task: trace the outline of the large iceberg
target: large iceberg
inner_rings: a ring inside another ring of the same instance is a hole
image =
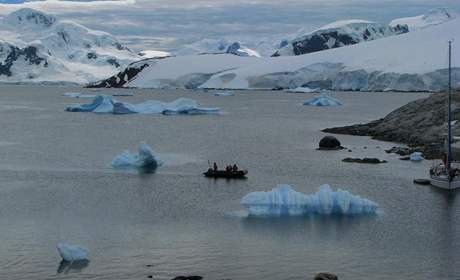
[[[86,248],[82,246],[78,245],[73,245],[62,243],[57,244],[57,249],[60,255],[64,261],[69,262],[83,261],[88,260],[89,250]]]
[[[66,107],[66,111],[77,112],[90,112],[101,113],[124,114],[163,114],[167,115],[176,114],[215,114],[219,112],[220,108],[212,108],[200,107],[196,101],[188,98],[180,98],[171,102],[165,102],[154,100],[149,100],[142,103],[136,104],[118,101],[111,96],[99,95],[89,104],[71,105]]]
[[[329,185],[324,185],[320,187],[318,192],[312,195],[308,195],[295,191],[290,185],[280,185],[271,191],[266,192],[262,191],[250,193],[241,199],[241,204],[245,206],[249,212],[249,216],[264,217],[299,216],[312,214],[323,215],[354,215],[375,214],[377,210],[378,206],[375,202],[340,189],[334,192]]]
[[[303,104],[303,105],[322,106],[339,106],[343,105],[343,103],[337,99],[325,94],[321,94],[321,95],[305,101]]]
[[[141,168],[145,169],[154,170],[163,163],[158,158],[150,147],[145,143],[140,143],[137,154],[133,153],[129,151],[125,151],[121,154],[116,156],[112,161],[112,166],[115,168]]]

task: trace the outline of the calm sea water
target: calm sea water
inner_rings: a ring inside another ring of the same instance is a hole
[[[455,193],[448,194],[429,187],[414,185],[411,180],[425,176],[431,162],[414,163],[400,161],[396,155],[388,155],[383,151],[394,144],[375,141],[365,137],[339,136],[342,143],[354,151],[325,152],[315,150],[322,128],[367,121],[381,117],[401,105],[427,95],[415,93],[334,93],[346,106],[334,108],[301,107],[301,102],[312,95],[269,92],[239,92],[234,97],[216,97],[209,93],[169,91],[135,90],[136,96],[118,98],[134,102],[155,99],[167,101],[184,96],[194,98],[204,105],[221,107],[224,114],[207,116],[102,115],[64,112],[64,105],[89,101],[62,97],[63,92],[78,90],[58,87],[0,86],[0,279],[146,279],[150,274],[155,279],[166,279],[185,274],[201,275],[208,279],[311,279],[316,272],[333,271],[342,279],[460,279],[460,200]],[[345,189],[380,203],[380,213],[375,217],[296,218],[276,219],[244,219],[234,213],[243,210],[239,203],[243,196],[252,191],[271,189],[281,183],[292,184],[297,191],[313,194],[322,183]],[[146,141],[167,163],[154,174],[139,174],[133,171],[115,171],[109,166],[113,157],[126,149],[134,150],[140,141]],[[58,242],[78,243],[90,247],[91,261],[88,266],[59,269],[60,259],[55,248]],[[250,171],[248,181],[209,180],[200,175],[208,167],[207,160],[218,161],[221,165],[235,162]],[[369,156],[389,160],[387,164],[373,166],[344,163],[340,160],[349,156]],[[105,95],[116,92],[104,90]]]

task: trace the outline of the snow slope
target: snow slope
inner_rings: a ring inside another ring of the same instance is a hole
[[[284,41],[280,44],[281,48],[275,52],[273,56],[300,55],[306,54],[314,52],[356,44],[363,42],[401,34],[408,32],[407,26],[403,25],[388,26],[378,23],[362,20],[344,20],[342,21],[337,21],[324,26],[305,35],[299,37],[287,42]]]
[[[260,57],[260,54],[256,51],[249,48],[245,46],[241,43],[237,41],[235,42],[231,42],[224,38],[220,39],[203,39],[199,41],[184,46],[179,50],[172,53],[177,56],[182,56],[204,54],[220,54],[227,53],[236,55],[241,56],[249,56]]]
[[[130,63],[142,58],[122,45],[117,39],[108,33],[92,30],[74,22],[61,20],[51,15],[35,10],[26,8],[15,11],[0,20],[0,82],[53,82],[86,83],[102,79],[114,74]]]
[[[419,29],[428,27],[433,25],[437,25],[457,18],[457,16],[455,12],[447,8],[437,8],[429,11],[427,14],[411,17],[396,19],[390,22],[390,26],[404,25],[408,26],[410,31],[413,31]]]
[[[339,90],[386,91],[439,91],[445,88],[447,83],[447,42],[450,38],[460,43],[460,18],[442,24],[416,31],[344,47],[332,49],[300,56],[270,57],[255,58],[251,57],[242,57],[228,54],[173,57],[160,60],[156,59],[142,61],[131,65],[126,71],[105,81],[101,82],[98,86],[118,86],[148,88],[216,88],[239,89],[273,89],[305,87]],[[453,80],[454,87],[460,87],[460,56],[458,50],[454,45],[453,60]]]

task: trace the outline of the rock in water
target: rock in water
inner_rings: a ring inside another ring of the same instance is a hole
[[[336,137],[332,136],[326,136],[322,138],[319,143],[319,149],[322,150],[336,150],[343,149],[343,147],[341,145],[341,143]]]
[[[376,164],[385,163],[388,161],[378,159],[376,158],[346,158],[341,161],[346,162],[355,163],[368,164]]]
[[[64,243],[60,243],[57,245],[57,249],[60,255],[64,261],[71,262],[88,260],[89,250],[83,246],[66,244]]]
[[[338,280],[338,276],[334,274],[330,273],[319,273],[315,276],[314,280]]]
[[[173,280],[200,280],[204,278],[200,276],[199,276],[179,276],[172,279]]]

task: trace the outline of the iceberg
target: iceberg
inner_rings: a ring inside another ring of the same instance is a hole
[[[214,96],[234,96],[234,92],[228,91],[224,92],[216,92],[215,91]]]
[[[334,98],[325,94],[321,94],[321,95],[305,101],[303,104],[304,105],[319,106],[339,106],[343,105],[343,103],[337,99]]]
[[[78,92],[69,92],[67,93],[63,93],[62,95],[66,97],[73,98],[92,98],[96,97],[96,95],[90,94],[85,94]]]
[[[339,189],[335,191],[328,185],[324,185],[319,188],[319,191],[311,195],[304,194],[296,191],[289,185],[277,185],[279,186],[267,192],[262,191],[250,193],[241,199],[241,204],[246,207],[249,212],[249,216],[260,217],[302,216],[307,215],[358,215],[375,214],[379,205],[372,201],[353,194],[347,191]]]
[[[149,100],[142,103],[136,104],[118,101],[110,96],[98,95],[90,104],[72,105],[66,107],[66,111],[75,112],[90,112],[101,113],[124,114],[163,114],[167,115],[180,114],[217,114],[221,110],[218,108],[212,108],[200,107],[198,103],[195,100],[187,98],[180,98],[171,102],[165,102],[154,100]]]
[[[415,152],[411,154],[410,157],[410,161],[414,161],[416,162],[424,160],[423,155],[421,152]]]
[[[60,255],[64,261],[69,262],[83,261],[88,260],[89,250],[83,246],[66,244],[64,243],[60,243],[57,245],[57,249]]]
[[[65,110],[71,112],[88,112],[105,113],[109,113],[113,111],[113,104],[114,100],[112,97],[103,95],[97,95],[92,102],[88,104],[72,105],[67,106]]]
[[[150,170],[154,170],[163,163],[158,158],[150,147],[146,143],[142,142],[139,146],[138,150],[138,154],[131,153],[130,151],[126,151],[121,154],[116,156],[112,161],[112,166],[115,168],[145,168]]]
[[[288,89],[287,88],[286,92],[293,93],[316,93],[320,92],[320,89],[316,88],[314,89],[307,87],[296,87],[298,88]]]

